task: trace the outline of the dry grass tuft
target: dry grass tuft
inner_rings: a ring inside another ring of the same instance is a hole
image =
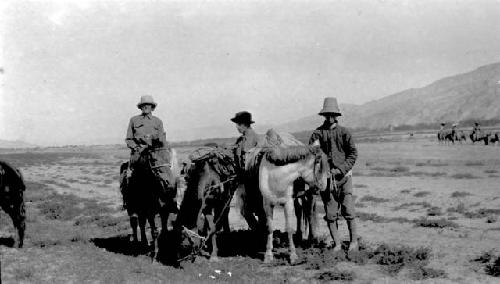
[[[406,166],[397,166],[395,167],[390,170],[391,172],[400,173],[406,173],[410,171],[410,168]]]
[[[440,228],[457,228],[460,226],[456,223],[443,218],[435,220],[425,218],[421,218],[414,221],[416,226],[419,227]]]
[[[484,265],[484,270],[487,274],[492,276],[495,277],[500,277],[500,254],[499,256],[495,256],[495,254],[491,251],[487,252],[485,252],[475,259],[472,261],[480,263]]]
[[[471,195],[473,195],[467,192],[462,192],[456,191],[452,193],[451,196],[453,198],[458,198],[467,196]]]
[[[469,161],[465,163],[465,166],[484,166],[484,163],[479,161]]]
[[[427,191],[422,191],[415,193],[414,196],[417,197],[423,197],[431,194],[431,192]]]
[[[365,195],[367,196],[364,196],[358,201],[362,202],[366,202],[381,203],[390,201],[390,199],[382,198],[377,197],[369,195]]]
[[[353,281],[355,277],[355,273],[351,271],[347,271],[335,269],[334,270],[322,272],[317,274],[315,278],[321,281]]]
[[[430,203],[426,202],[411,202],[409,203],[404,203],[398,206],[393,208],[393,211],[396,211],[404,209],[408,209],[409,207],[420,206],[424,208],[430,208],[432,207]]]
[[[454,174],[450,177],[457,179],[475,179],[480,178],[472,174],[468,173],[457,173],[455,174]]]
[[[427,215],[430,216],[442,216],[443,214],[442,210],[441,209],[441,208],[435,206],[430,208],[427,211]]]
[[[354,184],[354,188],[368,188],[368,186],[364,184]]]

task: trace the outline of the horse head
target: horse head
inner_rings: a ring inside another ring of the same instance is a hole
[[[314,160],[313,173],[313,178],[314,176],[313,183],[309,185],[321,191],[326,190],[327,186],[327,181],[329,174],[330,170],[328,162],[328,156],[323,152],[319,146],[314,146],[313,148],[315,152]]]

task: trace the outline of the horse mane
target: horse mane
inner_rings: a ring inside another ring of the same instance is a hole
[[[305,146],[291,146],[287,148],[281,147],[273,147],[268,150],[265,155],[266,160],[270,162],[275,165],[280,166],[285,165],[291,163],[297,162],[304,159],[310,155],[315,155],[319,152],[317,147],[309,146],[303,145]]]

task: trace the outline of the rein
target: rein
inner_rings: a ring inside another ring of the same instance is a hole
[[[217,232],[217,225],[221,219],[224,214],[223,213],[228,207],[230,205],[232,198],[231,194],[221,211],[221,213],[214,223],[215,229],[209,232],[206,238],[191,230],[182,225],[182,232],[184,232],[188,235],[190,243],[193,244],[193,238],[201,239],[201,243],[199,247],[186,256],[181,258],[176,261],[180,262],[197,255],[199,255],[206,242]],[[207,191],[214,188],[219,187],[223,187],[225,183],[235,180],[238,176],[234,175],[224,181],[208,187],[206,187]]]

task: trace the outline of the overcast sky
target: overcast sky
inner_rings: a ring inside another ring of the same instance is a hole
[[[152,95],[158,103],[155,115],[163,119],[169,140],[183,140],[181,129],[218,125],[234,127],[229,120],[238,110],[250,110],[259,124],[277,124],[317,113],[325,96],[336,96],[341,103],[361,104],[408,88],[421,87],[443,77],[470,71],[482,65],[500,61],[500,1],[282,1],[49,1],[17,1],[2,1],[0,20],[1,42],[0,65],[0,139],[19,139],[39,145],[51,145],[123,142],[129,118],[140,111],[135,107],[141,95]]]

